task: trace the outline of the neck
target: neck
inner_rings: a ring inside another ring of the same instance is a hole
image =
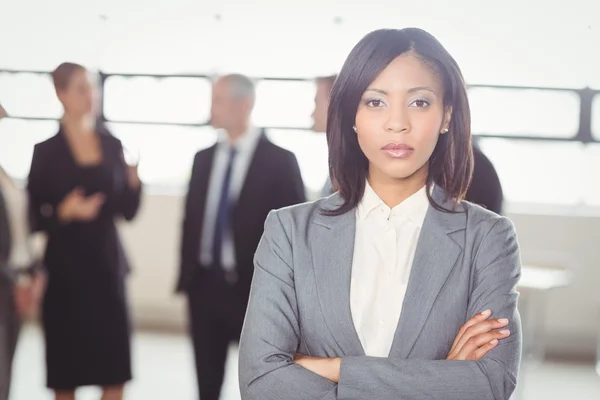
[[[72,116],[65,114],[62,119],[61,122],[66,132],[72,134],[90,134],[94,133],[95,129],[95,121],[93,117],[88,115],[77,117]]]
[[[249,123],[245,123],[234,127],[227,129],[228,136],[228,140],[232,143],[234,143],[238,141],[249,129]]]
[[[399,179],[387,176],[382,173],[372,172],[372,167],[369,172],[368,182],[379,197],[388,207],[392,208],[398,205],[421,189],[426,183],[427,171],[420,170],[409,177]]]

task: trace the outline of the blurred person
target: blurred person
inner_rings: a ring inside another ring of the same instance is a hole
[[[298,163],[294,154],[271,143],[261,129],[251,125],[251,115],[255,100],[255,86],[247,76],[233,74],[220,77],[214,82],[212,92],[211,125],[219,131],[219,140],[215,145],[196,154],[194,161],[186,201],[182,237],[180,274],[177,290],[187,295],[192,338],[195,354],[197,378],[201,400],[217,400],[220,394],[229,344],[239,341],[253,274],[253,256],[263,231],[265,219],[269,211],[305,201],[305,191]]]
[[[0,400],[8,400],[12,373],[12,364],[22,321],[26,318],[32,317],[37,310],[44,284],[44,276],[39,261],[39,253],[35,243],[35,237],[30,232],[27,192],[16,185],[0,166]]]
[[[312,131],[320,133],[326,133],[327,129],[327,116],[329,105],[330,92],[337,76],[335,75],[330,75],[316,78],[316,91],[314,101],[314,110],[312,114],[313,122]],[[334,189],[330,177],[328,176],[320,193],[321,197],[326,197],[334,193]]]
[[[483,207],[500,215],[503,211],[503,192],[500,180],[493,164],[481,149],[475,137],[473,143],[473,157],[474,165],[471,183],[465,197],[466,200]]]
[[[123,398],[124,384],[132,379],[130,353],[130,330],[125,281],[129,267],[115,224],[117,218],[133,219],[139,209],[142,185],[137,173],[137,166],[126,165],[122,143],[103,127],[96,127],[94,86],[89,73],[83,66],[71,63],[62,63],[52,73],[56,93],[64,109],[58,134],[35,146],[28,183],[34,230],[44,231],[48,237],[44,260],[48,281],[42,307],[42,320],[46,346],[47,386],[55,391],[55,399],[60,400],[74,399],[76,389],[81,386],[101,386],[103,390],[102,400],[119,400]]]
[[[472,152],[469,103],[463,76],[455,60],[433,36],[418,28],[388,29],[370,32],[351,50],[332,89],[327,131],[331,175],[340,190],[331,197],[269,213],[255,259],[255,273],[240,345],[239,370],[242,399],[280,400],[391,399],[471,400],[510,399],[519,375],[521,352],[521,326],[517,303],[521,263],[518,239],[512,221],[464,200],[472,172]]]

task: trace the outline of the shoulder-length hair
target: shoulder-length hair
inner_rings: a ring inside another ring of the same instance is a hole
[[[353,129],[358,106],[363,93],[382,71],[397,57],[406,53],[414,54],[438,76],[444,88],[443,109],[451,108],[452,114],[447,133],[439,136],[436,146],[429,160],[429,170],[426,182],[429,202],[436,209],[448,212],[452,211],[435,202],[431,195],[431,189],[434,184],[444,189],[448,200],[452,200],[455,207],[464,198],[472,177],[473,161],[470,126],[470,112],[466,88],[462,74],[455,60],[431,34],[416,28],[407,28],[402,30],[388,29],[376,30],[366,35],[352,50],[346,60],[332,88],[328,112],[327,135],[330,177],[335,189],[339,191],[345,202],[337,209],[323,211],[328,215],[341,215],[355,208],[363,197],[368,171],[368,160],[359,146],[357,136]]]

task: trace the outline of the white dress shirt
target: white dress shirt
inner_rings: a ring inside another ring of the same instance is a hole
[[[6,173],[0,167],[0,193],[4,198],[6,206],[6,212],[8,219],[10,229],[11,245],[10,256],[8,262],[9,267],[15,270],[30,268],[35,260],[35,257],[32,239],[34,238],[30,231],[29,222],[28,197],[26,191],[17,187]]]
[[[262,130],[257,128],[252,128],[244,134],[232,145],[228,140],[226,132],[220,131],[211,169],[202,232],[202,240],[200,248],[200,264],[207,267],[212,265],[212,252],[213,238],[222,187],[232,146],[236,148],[236,154],[233,165],[229,191],[230,202],[235,203],[241,191]],[[234,269],[236,265],[234,240],[231,232],[224,232],[224,237],[222,243],[222,267],[229,270]]]
[[[382,201],[367,182],[364,195],[356,210],[356,234],[351,279],[351,310],[354,324],[366,355],[378,357],[388,357],[399,320],[419,236],[424,219],[429,206],[425,187],[391,209]]]

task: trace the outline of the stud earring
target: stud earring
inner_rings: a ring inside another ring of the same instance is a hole
[[[447,133],[449,130],[448,128],[444,128],[441,132],[443,134]]]
[[[357,133],[357,129],[356,126],[353,126],[353,130]]]

